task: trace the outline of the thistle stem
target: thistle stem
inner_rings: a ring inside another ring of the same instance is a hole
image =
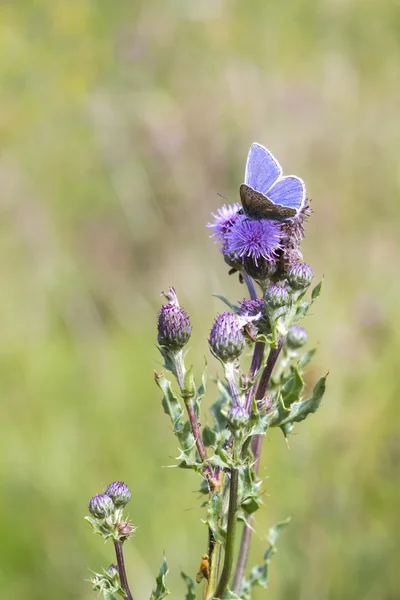
[[[255,288],[253,279],[245,272],[244,271],[243,276],[244,280],[247,286],[248,290],[251,300],[257,300],[258,297],[257,294],[256,288]]]
[[[200,424],[198,419],[191,399],[185,399],[185,404],[189,418],[190,423],[192,432],[195,440],[197,450],[201,459],[203,463],[207,463],[208,459],[207,453],[203,442],[201,433],[200,428]],[[207,478],[214,478],[214,473],[213,469],[210,464],[206,464],[205,469],[207,474]]]
[[[246,568],[250,546],[252,531],[251,527],[253,520],[253,516],[249,516],[248,524],[243,527],[241,542],[232,589],[233,593],[239,593],[242,581]],[[268,357],[267,362],[255,394],[256,401],[264,398],[268,390],[273,370],[275,366],[281,350],[284,344],[285,338],[281,337],[278,341],[276,348],[271,348]],[[262,436],[258,435],[253,438],[252,449],[255,461],[254,468],[255,473],[258,474],[259,464],[262,446]]]
[[[130,591],[126,574],[124,561],[123,552],[122,542],[114,540],[114,544],[116,555],[121,585],[122,589],[124,590],[125,594],[127,600],[133,600],[133,597]]]
[[[223,568],[215,596],[215,598],[222,598],[223,595],[228,585],[232,570],[233,562],[234,548],[236,532],[237,505],[238,497],[238,486],[239,474],[238,470],[232,468],[230,472],[231,474],[229,498],[227,533]]]

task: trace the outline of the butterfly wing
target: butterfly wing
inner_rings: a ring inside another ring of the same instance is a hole
[[[245,184],[240,185],[240,196],[244,211],[248,218],[253,219],[267,219],[271,220],[284,221],[296,215],[296,209],[289,207],[275,204],[272,200]]]
[[[257,143],[253,143],[250,148],[247,159],[245,175],[245,184],[254,190],[266,196],[273,185],[282,175],[282,170],[281,166],[271,153],[263,146]]]
[[[306,194],[305,185],[301,179],[295,176],[285,176],[278,180],[269,191],[267,195],[269,200],[271,200],[274,204],[293,209],[295,210],[295,214],[301,209],[304,203]]]

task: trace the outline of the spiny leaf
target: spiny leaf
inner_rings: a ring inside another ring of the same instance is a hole
[[[215,430],[210,427],[207,425],[203,428],[202,432],[202,436],[203,442],[206,447],[213,447],[217,445],[219,437]]]
[[[326,381],[327,375],[320,379],[314,387],[312,395],[309,399],[302,401],[293,403],[289,415],[277,425],[281,426],[289,423],[300,422],[305,419],[308,415],[316,412],[320,405],[326,388]]]
[[[313,289],[311,294],[312,302],[312,303],[320,296],[322,288],[323,283],[323,279],[321,279],[321,280]]]
[[[195,582],[193,578],[187,575],[182,571],[181,576],[185,583],[187,588],[187,592],[185,596],[185,600],[194,600],[196,599],[195,586]]]
[[[298,364],[298,367],[301,372],[308,364],[309,364],[313,357],[316,352],[316,348],[313,348],[304,354],[302,358],[300,360]]]
[[[214,492],[211,496],[207,505],[207,513],[205,522],[213,533],[214,537],[218,542],[225,543],[226,536],[226,532],[222,529],[219,523],[221,513],[222,509],[222,498],[220,492]]]
[[[299,400],[302,391],[304,387],[304,382],[297,366],[293,366],[291,371],[292,375],[289,380],[285,382],[281,389],[281,393],[283,402],[285,407],[289,408],[291,404]]]
[[[201,401],[204,396],[206,392],[207,376],[207,362],[206,362],[202,375],[201,383],[197,389],[195,397],[196,414],[199,416],[199,412]]]
[[[168,566],[165,556],[158,575],[156,579],[156,588],[152,592],[151,597],[150,595],[150,600],[161,600],[169,594],[169,590],[166,586],[166,577],[168,573]]]
[[[239,307],[231,303],[228,299],[221,295],[215,294],[213,294],[213,296],[219,299],[229,307],[234,313],[238,313],[239,311]]]
[[[251,598],[252,588],[256,586],[266,587],[268,582],[268,576],[269,564],[272,557],[276,552],[276,541],[281,530],[290,522],[290,518],[278,523],[270,529],[268,539],[269,545],[264,555],[262,564],[257,566],[252,569],[248,578],[243,581],[240,592],[242,600],[250,600]]]
[[[157,384],[160,388],[164,395],[162,401],[163,408],[165,413],[170,416],[174,429],[175,430],[176,426],[182,418],[184,413],[178,398],[173,391],[171,386],[171,382],[162,375],[155,374],[155,380]]]

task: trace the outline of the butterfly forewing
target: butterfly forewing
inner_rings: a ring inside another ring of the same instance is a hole
[[[241,200],[245,214],[251,219],[267,219],[271,220],[284,221],[293,217],[296,215],[296,209],[276,204],[263,194],[244,184],[240,185],[240,194]]]
[[[282,169],[279,163],[274,157],[271,152],[261,145],[257,143],[253,143],[250,148],[247,159],[245,175],[245,183],[254,190],[266,195],[273,185],[282,175]]]

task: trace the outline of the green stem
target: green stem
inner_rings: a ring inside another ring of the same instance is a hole
[[[227,532],[224,561],[222,572],[216,591],[215,598],[222,598],[223,595],[227,588],[232,571],[235,539],[236,533],[237,507],[238,495],[238,490],[239,470],[232,468],[231,473],[228,515]]]

